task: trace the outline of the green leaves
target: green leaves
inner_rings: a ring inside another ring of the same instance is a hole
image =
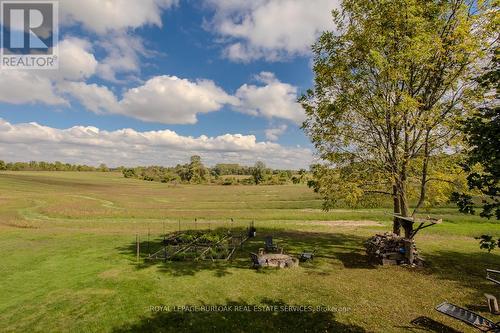
[[[493,237],[489,235],[482,235],[482,236],[475,238],[480,240],[480,248],[488,250],[489,253],[497,247],[499,247],[500,249],[500,237],[498,240]]]
[[[324,196],[326,209],[340,200],[354,204],[368,193],[392,193],[392,186],[397,184],[397,194],[404,207],[401,211],[407,212],[407,196],[419,198],[417,207],[444,201],[455,185],[444,172],[439,158],[446,160],[459,133],[456,126],[459,119],[468,117],[480,95],[474,80],[476,65],[490,46],[488,37],[495,35],[491,23],[491,3],[465,3],[459,0],[434,2],[415,0],[343,0],[341,12],[334,13],[333,19],[337,26],[337,32],[325,32],[313,47],[315,80],[314,88],[300,99],[308,117],[303,127],[323,160],[329,163],[328,167],[316,167],[313,187]],[[427,201],[428,193],[435,197]]]

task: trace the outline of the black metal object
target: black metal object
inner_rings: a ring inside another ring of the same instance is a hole
[[[450,303],[445,302],[435,307],[436,311],[461,321],[483,332],[500,333],[500,328],[499,323],[495,323],[473,312]]]
[[[273,238],[272,236],[269,236],[265,237],[265,247],[266,251],[277,251],[278,249],[278,245],[273,242]]]
[[[247,228],[248,232],[248,237],[250,238],[254,238],[256,235],[256,229],[254,225],[254,221],[252,221],[248,229]]]
[[[302,252],[299,256],[299,260],[303,262],[310,260],[313,260],[316,252],[316,250],[315,248],[312,252],[308,252],[306,251]]]

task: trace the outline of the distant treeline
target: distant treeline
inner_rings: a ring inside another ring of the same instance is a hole
[[[238,185],[248,185],[259,184],[276,185],[306,183],[311,180],[311,175],[305,169],[297,170],[284,170],[268,168],[263,162],[256,162],[254,166],[244,166],[237,164],[228,164],[222,163],[218,164],[213,167],[205,167],[199,156],[192,156],[189,163],[183,164],[179,164],[174,167],[151,166],[128,168],[122,166],[115,168],[108,168],[104,163],[97,167],[59,162],[39,162],[35,161],[27,162],[12,162],[6,163],[0,159],[0,171],[52,171],[107,172],[113,171],[122,172],[125,178],[134,178],[149,181],[168,183],[203,184]]]
[[[78,165],[66,163],[58,162],[38,162],[34,161],[28,162],[16,162],[6,163],[0,159],[0,171],[4,170],[11,171],[84,171],[100,171],[107,172],[111,170],[104,164],[102,164],[98,167],[94,167],[86,165]]]
[[[304,183],[308,181],[308,173],[303,169],[298,171],[290,170],[280,170],[267,168],[263,162],[258,162],[252,167],[235,164],[218,164],[212,168],[204,166],[199,156],[192,156],[189,163],[185,164],[179,164],[174,167],[168,167],[154,166],[130,168],[124,168],[122,171],[125,178],[135,178],[150,181],[154,181],[166,183],[175,183],[198,184],[242,185],[263,184],[275,185]]]

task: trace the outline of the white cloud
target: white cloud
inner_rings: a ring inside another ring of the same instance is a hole
[[[181,79],[174,76],[159,76],[149,80],[142,86],[127,91],[120,102],[120,113],[145,121],[151,121],[169,124],[193,124],[197,122],[197,114],[209,113],[220,110],[226,103],[236,103],[235,98],[230,96],[221,88],[217,86],[213,81],[207,80],[190,81],[186,79]]]
[[[60,58],[59,69],[56,71],[46,71],[48,75],[55,73],[54,78],[72,80],[83,80],[92,76],[96,71],[98,63],[93,53],[91,43],[88,41],[80,38],[72,37],[68,37],[59,43],[59,60]]]
[[[269,119],[274,118],[278,118],[290,120],[298,124],[302,123],[305,119],[305,113],[301,105],[297,103],[298,93],[297,87],[281,82],[275,77],[273,73],[266,72],[262,72],[255,78],[265,85],[261,86],[251,85],[246,84],[240,87],[236,92],[236,96],[240,101],[238,105],[234,107],[235,110],[257,116],[262,116]]]
[[[234,96],[230,95],[212,81],[200,79],[193,81],[172,76],[157,76],[147,81],[141,86],[126,91],[119,102],[109,89],[93,85],[89,87],[85,84],[72,84],[66,91],[74,96],[91,111],[103,113],[117,113],[147,122],[157,122],[167,124],[196,124],[198,115],[218,111],[226,105],[230,105],[237,111],[270,119],[277,118],[289,120],[299,124],[305,119],[305,114],[300,104],[296,102],[297,98],[297,88],[289,84],[280,82],[272,73],[262,72],[255,78],[265,85],[259,86],[245,84],[239,88]]]
[[[282,59],[290,56],[307,54],[311,46],[319,35],[326,30],[335,30],[331,15],[332,10],[339,7],[339,0],[258,0],[251,1],[244,0],[204,0],[208,5],[215,10],[215,14],[208,28],[225,38],[228,44],[225,51],[225,55],[232,60],[244,62],[261,58],[273,61]]]
[[[117,77],[118,74],[128,74],[137,75],[141,69],[141,57],[148,56],[151,54],[146,49],[141,38],[125,32],[116,32],[97,42],[98,46],[105,50],[107,54],[105,58],[100,61],[97,71],[99,76],[106,80],[119,83],[120,81]]]
[[[28,104],[41,103],[49,105],[69,105],[67,101],[61,96],[58,87],[62,84],[67,84],[67,80],[73,81],[84,80],[92,76],[95,72],[98,64],[92,52],[91,44],[86,40],[74,37],[68,37],[60,42],[59,47],[59,54],[60,62],[58,70],[6,70],[0,71],[0,84],[2,88],[0,91],[0,102],[4,102],[12,104]]]
[[[95,59],[85,50],[88,45],[84,40],[72,39],[63,42],[67,53],[75,53],[75,69],[67,68],[54,74],[49,71],[0,71],[0,83],[4,87],[0,92],[0,102],[15,104],[42,103],[49,105],[70,105],[65,98],[71,96],[90,111],[99,114],[118,114],[148,122],[154,122],[166,124],[196,124],[198,115],[218,111],[228,104],[236,111],[270,119],[276,118],[289,120],[299,124],[304,120],[304,111],[297,101],[297,87],[281,82],[270,72],[262,72],[256,78],[262,85],[258,86],[245,84],[239,88],[233,97],[210,80],[200,79],[192,81],[168,75],[153,77],[142,85],[125,91],[121,99],[107,86],[87,83],[83,79],[95,72]]]
[[[147,81],[141,86],[127,90],[123,95],[122,99],[118,100],[111,90],[104,86],[99,86],[95,84],[87,84],[83,82],[74,82],[61,84],[59,90],[74,97],[89,110],[96,113],[111,113],[123,115],[144,121],[168,124],[193,124],[197,122],[197,115],[218,111],[226,104],[235,104],[239,101],[234,97],[229,95],[212,81],[208,80],[200,80],[192,81],[172,76],[157,76]]]
[[[11,161],[45,160],[50,161],[58,160],[73,163],[84,163],[94,165],[104,162],[111,166],[126,165],[130,166],[141,165],[173,165],[186,162],[191,154],[200,154],[205,162],[210,165],[220,162],[231,162],[251,165],[257,160],[263,160],[270,166],[280,168],[295,168],[306,167],[312,162],[312,154],[309,149],[284,147],[276,143],[264,142],[258,142],[253,135],[230,134],[214,137],[202,136],[198,137],[182,136],[170,130],[141,132],[130,129],[125,129],[114,131],[106,131],[93,127],[76,126],[68,129],[59,129],[43,126],[36,123],[12,124],[0,119],[0,149],[2,153],[2,158]]]
[[[136,80],[141,68],[141,57],[149,54],[140,37],[131,35],[133,30],[147,25],[162,26],[161,12],[177,5],[180,0],[84,0],[65,0],[60,2],[62,23],[67,26],[80,25],[87,31],[97,34],[95,45],[105,51],[106,55],[99,63],[97,70],[98,75],[105,80],[117,83],[132,79]],[[124,78],[117,79],[118,74],[128,74]]]
[[[88,84],[84,82],[63,82],[58,85],[58,90],[62,93],[69,94],[78,100],[86,109],[98,114],[101,114],[117,112],[118,102],[116,97],[113,92],[106,87],[95,84]]]
[[[284,134],[288,128],[288,126],[286,125],[282,125],[274,128],[270,128],[265,131],[266,137],[268,140],[272,141],[276,141],[278,140],[280,136]]]
[[[60,2],[61,13],[63,24],[81,24],[85,29],[100,34],[104,34],[114,30],[123,30],[139,28],[144,25],[151,25],[162,26],[161,15],[162,10],[170,8],[178,3],[178,0],[105,0],[65,0]]]
[[[49,105],[61,105],[68,104],[66,100],[59,96],[54,91],[54,86],[52,82],[49,78],[37,75],[29,70],[0,70],[0,102],[4,102],[12,104],[26,104],[43,103]]]

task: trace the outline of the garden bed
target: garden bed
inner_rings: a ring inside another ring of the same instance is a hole
[[[155,253],[147,257],[147,260],[184,261],[213,260],[229,260],[237,247],[241,246],[248,238],[247,231],[237,232],[226,230],[198,230],[200,231],[186,230],[188,231],[177,232],[164,237],[161,249]]]

